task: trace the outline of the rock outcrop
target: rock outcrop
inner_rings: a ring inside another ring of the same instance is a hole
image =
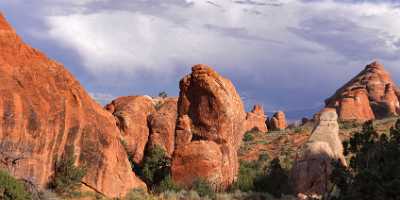
[[[329,181],[332,170],[332,161],[339,161],[342,165],[347,166],[343,153],[343,148],[342,143],[339,137],[339,127],[337,119],[338,119],[337,114],[335,109],[324,109],[319,115],[319,121],[308,141],[302,149],[296,160],[292,170],[292,175],[293,185],[296,193],[310,196],[315,195],[320,196],[326,193],[329,189]]]
[[[268,130],[266,123],[266,119],[264,110],[262,106],[260,105],[255,105],[252,110],[252,111],[247,113],[246,120],[245,124],[246,122],[245,128],[246,126],[246,131],[257,130],[261,132],[267,132]]]
[[[162,101],[156,103],[156,113],[150,115],[148,119],[148,123],[150,130],[150,135],[149,139],[148,148],[152,148],[158,146],[164,149],[169,157],[173,157],[172,156],[175,146],[175,132],[177,117],[177,106],[178,98],[167,98]]]
[[[337,110],[340,120],[345,121],[353,120],[362,122],[377,118],[381,118],[391,116],[398,116],[400,112],[400,106],[399,101],[400,93],[399,89],[391,78],[390,74],[385,70],[383,65],[377,62],[374,62],[366,66],[366,67],[363,71],[337,91],[334,95],[325,101],[327,107],[334,108]]]
[[[199,179],[207,181],[213,186],[215,190],[223,190],[230,186],[236,179],[238,172],[238,162],[237,151],[240,145],[245,129],[244,124],[246,115],[242,101],[231,81],[222,77],[209,67],[205,65],[197,65],[192,68],[192,73],[183,78],[180,83],[180,95],[178,105],[178,119],[176,131],[176,145],[171,168],[173,180],[180,185],[190,187],[193,182]]]
[[[145,184],[135,176],[131,169],[125,150],[119,140],[119,132],[112,116],[93,100],[74,77],[60,64],[51,60],[37,50],[30,47],[23,42],[1,14],[0,17],[0,137],[0,168],[4,168],[17,178],[28,180],[43,189],[51,179],[54,172],[54,165],[57,159],[61,157],[67,149],[74,148],[74,153],[77,157],[76,164],[86,166],[87,174],[83,180],[84,185],[93,190],[110,197],[121,197],[133,188],[146,188]]]
[[[121,97],[113,101],[105,107],[106,109],[113,114],[116,120],[117,125],[121,132],[122,137],[126,144],[128,153],[133,157],[133,161],[138,164],[142,162],[144,154],[145,149],[148,142],[149,135],[148,118],[151,114],[155,113],[156,111],[152,98],[148,96],[128,96],[124,97]]]
[[[267,124],[269,129],[272,130],[285,130],[287,127],[286,117],[284,112],[280,111],[276,113],[269,119],[268,120],[268,124]]]

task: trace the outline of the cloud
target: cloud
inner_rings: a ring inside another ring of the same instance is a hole
[[[268,110],[315,110],[322,105],[323,100],[375,58],[380,59],[393,74],[395,78],[400,78],[399,60],[400,36],[400,13],[394,1],[375,1],[315,0],[311,1],[279,0],[143,0],[136,1],[112,0],[59,1],[41,0],[33,2],[26,0],[18,0],[10,2],[0,2],[0,6],[14,11],[14,15],[25,17],[15,20],[22,29],[33,29],[32,34],[24,33],[30,41],[40,46],[46,40],[58,45],[44,48],[56,58],[73,64],[70,69],[78,73],[78,77],[93,93],[105,93],[113,96],[133,94],[145,94],[154,95],[163,90],[171,94],[177,95],[179,78],[190,71],[190,66],[199,63],[205,63],[215,67],[222,75],[231,78],[248,104],[263,103]],[[25,24],[24,19],[39,19],[43,26]],[[55,48],[70,52],[68,58],[60,53],[53,54]],[[21,12],[22,8],[33,12]]]

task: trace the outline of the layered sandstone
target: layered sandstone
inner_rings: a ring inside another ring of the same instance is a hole
[[[285,130],[287,127],[286,117],[284,112],[280,111],[276,113],[269,119],[268,120],[268,127],[272,130]]]
[[[351,120],[360,121],[364,121],[391,116],[397,116],[400,112],[400,106],[399,101],[400,93],[399,89],[391,78],[390,74],[385,70],[383,65],[377,62],[374,62],[370,64],[360,73],[336,92],[333,96],[326,100],[326,107],[335,108],[339,115],[339,119],[345,121]]]
[[[149,136],[148,117],[156,111],[152,98],[147,96],[128,96],[124,97],[121,97],[113,101],[105,107],[107,110],[112,113],[116,120],[116,123],[119,128],[121,132],[122,137],[125,142],[128,153],[133,157],[133,161],[138,164],[142,162],[146,145],[148,141]]]
[[[259,105],[255,105],[252,110],[252,111],[247,113],[246,119],[245,126],[246,131],[257,130],[263,132],[267,132],[268,130],[266,123],[266,119],[265,114],[263,107],[264,106]]]
[[[30,47],[24,43],[6,21],[4,17],[0,15],[0,141],[0,168],[4,168],[17,178],[28,180],[43,189],[51,179],[54,172],[55,161],[63,155],[66,149],[73,148],[77,157],[76,164],[86,166],[87,174],[83,180],[84,185],[98,192],[110,197],[121,197],[133,188],[146,188],[145,184],[137,178],[132,171],[126,154],[122,145],[119,140],[119,132],[111,115],[94,102],[75,78],[60,64],[47,58],[44,54]]]
[[[342,143],[339,137],[339,127],[337,119],[338,119],[337,114],[335,109],[324,109],[319,115],[318,122],[309,139],[302,149],[296,160],[292,170],[292,177],[294,189],[296,193],[311,196],[315,195],[320,196],[326,193],[329,189],[329,182],[331,173],[333,168],[332,165],[332,161],[339,161],[342,165],[347,166],[343,153],[343,148]]]
[[[186,187],[190,187],[194,181],[201,179],[206,181],[213,185],[214,189],[219,190],[227,189],[235,180],[238,173],[238,164],[237,151],[240,145],[245,129],[244,124],[246,115],[242,101],[231,81],[222,77],[209,67],[205,65],[197,65],[192,68],[192,73],[184,77],[180,83],[180,95],[178,105],[178,120],[176,130],[176,145],[171,168],[173,180],[177,183]]]

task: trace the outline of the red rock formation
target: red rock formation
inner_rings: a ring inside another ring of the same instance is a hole
[[[244,132],[244,123],[246,115],[244,109],[241,99],[232,83],[228,80],[222,77],[209,67],[205,65],[197,65],[192,68],[192,73],[181,80],[180,85],[180,95],[178,105],[178,119],[176,131],[176,146],[173,158],[171,171],[173,180],[179,184],[189,188],[196,179],[202,179],[207,181],[213,185],[215,190],[222,190],[228,187],[235,181],[238,171],[238,164],[237,151],[240,145]]]
[[[263,107],[260,105],[255,105],[252,110],[252,111],[247,113],[246,120],[246,131],[254,130],[255,129],[262,132],[266,132],[268,131],[266,123],[266,119]]]
[[[321,196],[330,190],[330,176],[333,168],[331,162],[340,160],[342,165],[347,166],[343,153],[343,148],[342,143],[339,137],[339,132],[338,117],[335,109],[324,109],[319,115],[318,123],[308,141],[299,153],[292,169],[292,175],[293,185],[296,193],[308,196]]]
[[[123,139],[126,142],[128,151],[133,157],[134,162],[138,164],[142,162],[146,145],[148,141],[149,136],[148,117],[156,111],[152,98],[147,96],[129,96],[125,97],[121,97],[113,101],[105,107],[110,112],[114,115],[118,126],[120,128]]]
[[[391,78],[389,74],[379,62],[373,62],[364,69],[363,71],[337,91],[333,96],[326,100],[326,107],[335,108],[339,115],[339,119],[345,121],[350,120],[363,121],[390,116],[397,116],[400,112],[400,107],[399,103],[400,91]]]
[[[280,111],[276,113],[275,113],[273,117],[268,120],[268,127],[272,130],[285,130],[287,127],[286,117],[284,112]]]
[[[111,115],[94,102],[75,78],[60,64],[47,58],[44,54],[30,47],[24,43],[6,21],[4,17],[0,15],[0,130],[0,168],[5,168],[18,178],[29,180],[36,184],[42,189],[46,186],[54,172],[55,159],[59,158],[67,148],[74,147],[74,152],[77,157],[76,164],[87,166],[87,174],[83,180],[84,184],[94,190],[111,197],[117,197],[122,196],[133,188],[146,188],[145,184],[137,178],[132,171],[124,149],[119,140],[119,132]]]
[[[177,117],[177,104],[178,98],[168,98],[155,106],[158,108],[157,112],[151,115],[148,120],[149,121],[150,135],[148,147],[153,147],[157,145],[164,149],[169,157],[171,157],[174,151],[175,143],[175,132]]]

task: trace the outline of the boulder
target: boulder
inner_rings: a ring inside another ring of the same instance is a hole
[[[257,130],[261,132],[266,132],[268,131],[266,123],[266,119],[263,107],[260,105],[255,105],[252,110],[252,111],[247,113],[246,119],[245,126],[246,131]]]
[[[168,98],[163,101],[158,103],[156,107],[157,109],[156,113],[150,115],[148,119],[148,123],[150,131],[150,135],[149,139],[148,148],[152,148],[158,146],[164,149],[169,157],[171,157],[174,151],[175,145],[175,133],[177,117],[177,106],[178,98]]]
[[[319,115],[319,120],[308,141],[302,148],[295,161],[292,171],[292,177],[294,189],[296,193],[311,196],[315,195],[319,196],[323,196],[329,189],[330,184],[329,183],[331,173],[333,168],[332,161],[339,161],[343,166],[347,166],[343,153],[343,148],[342,143],[339,137],[339,126],[337,121],[338,117],[335,109],[324,109]]]
[[[151,97],[147,96],[128,96],[124,97],[121,97],[113,101],[105,107],[108,111],[112,113],[121,132],[121,135],[126,144],[127,152],[133,157],[133,161],[137,164],[140,164],[142,162],[146,146],[147,145],[149,136],[148,117],[152,114],[156,112],[155,106]]]
[[[240,146],[245,130],[244,124],[246,115],[242,101],[231,81],[222,77],[212,69],[205,65],[197,65],[192,68],[192,73],[184,77],[180,83],[180,94],[178,104],[178,120],[176,130],[176,145],[173,157],[171,170],[173,180],[180,185],[190,187],[193,182],[200,179],[208,182],[213,186],[215,190],[223,190],[230,186],[236,179],[238,172],[238,162],[237,151]]]
[[[54,173],[54,167],[56,160],[62,156],[67,149],[73,149],[76,156],[76,165],[86,166],[87,173],[83,180],[84,185],[93,190],[109,197],[122,197],[130,190],[134,188],[146,188],[145,184],[133,173],[125,151],[119,139],[119,132],[111,115],[92,99],[76,79],[60,64],[50,59],[37,50],[32,48],[23,42],[1,14],[0,16],[0,144],[0,168],[4,168],[17,178],[26,180],[44,189],[51,179]]]
[[[285,130],[287,127],[286,117],[284,112],[280,111],[276,113],[269,119],[268,120],[268,127],[272,130]]]
[[[392,116],[398,116],[400,112],[400,105],[399,103],[400,91],[392,79],[389,73],[385,70],[383,65],[376,61],[366,66],[364,70],[338,90],[336,92],[332,97],[328,98],[325,102],[327,107],[337,109],[340,121],[358,121],[362,122],[378,118],[382,118]]]

